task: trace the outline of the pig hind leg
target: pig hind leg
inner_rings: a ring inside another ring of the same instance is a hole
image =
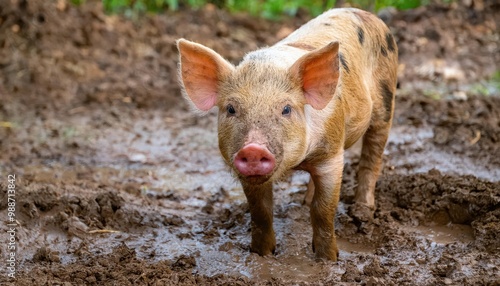
[[[381,170],[383,153],[388,137],[392,121],[394,98],[394,92],[386,85],[382,84],[381,93],[380,95],[382,99],[379,106],[375,108],[371,124],[363,137],[363,143],[357,178],[358,185],[356,190],[355,199],[355,203],[350,210],[351,215],[361,221],[368,221],[372,219],[375,208],[375,186]]]

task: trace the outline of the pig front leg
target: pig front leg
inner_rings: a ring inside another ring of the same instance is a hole
[[[312,201],[310,207],[311,219],[313,230],[313,250],[317,259],[324,259],[336,261],[338,256],[338,250],[334,227],[334,219],[339,199],[342,177],[344,157],[342,151],[337,154],[332,158],[326,160],[311,170],[311,176],[314,186]]]
[[[251,215],[251,228],[252,234],[251,251],[256,253],[262,256],[274,253],[276,245],[275,234],[273,228],[273,203],[272,182],[269,182],[262,185],[252,186],[253,185],[243,183],[244,192],[248,201]]]

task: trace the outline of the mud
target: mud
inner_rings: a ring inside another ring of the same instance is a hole
[[[385,153],[384,168],[376,190],[377,209],[371,222],[360,221],[348,213],[353,201],[359,146],[347,152],[341,199],[335,222],[341,257],[338,262],[315,262],[311,247],[312,230],[309,221],[309,208],[302,205],[309,174],[299,172],[275,186],[275,225],[278,247],[275,256],[261,257],[249,252],[250,220],[243,192],[220,158],[217,145],[215,114],[194,115],[180,96],[177,83],[175,38],[186,37],[214,48],[235,63],[248,51],[277,41],[309,19],[305,15],[272,23],[241,14],[231,15],[212,6],[134,19],[104,15],[98,0],[76,7],[64,1],[2,1],[0,14],[0,185],[1,233],[7,233],[7,174],[16,174],[16,280],[6,277],[7,236],[2,235],[0,284],[5,285],[449,285],[495,285],[500,283],[500,136],[500,92],[491,75],[499,69],[499,6],[493,1],[471,1],[485,4],[469,7],[464,4],[434,5],[410,11],[384,14],[400,46],[400,88],[397,95],[395,123]]]

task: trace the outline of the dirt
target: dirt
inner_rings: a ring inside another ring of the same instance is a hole
[[[195,11],[185,9],[133,19],[103,14],[100,1],[88,1],[78,8],[65,1],[0,0],[0,187],[0,208],[4,222],[8,222],[8,174],[15,175],[15,224],[16,260],[15,279],[9,278],[6,260],[9,254],[6,236],[2,236],[0,284],[5,285],[453,285],[498,285],[500,281],[500,128],[500,92],[492,77],[500,68],[499,36],[500,6],[494,1],[459,1],[449,5],[433,5],[404,12],[382,12],[400,47],[400,74],[394,125],[386,150],[384,168],[376,190],[377,209],[372,221],[361,221],[348,214],[353,201],[359,145],[347,153],[340,204],[335,221],[340,250],[339,262],[315,262],[311,247],[312,230],[309,221],[309,208],[302,205],[309,175],[299,172],[275,186],[275,226],[278,244],[276,255],[263,257],[249,252],[250,219],[243,192],[222,162],[217,145],[215,111],[200,116],[192,112],[180,95],[176,76],[177,54],[174,41],[181,36],[210,46],[235,63],[248,51],[276,42],[309,19],[303,12],[294,18],[271,22],[241,14],[229,14],[210,5]],[[0,228],[4,234],[12,227],[4,223]]]

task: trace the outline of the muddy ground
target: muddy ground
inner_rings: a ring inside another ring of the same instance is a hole
[[[277,41],[309,19],[303,12],[293,19],[271,22],[241,14],[231,15],[209,5],[198,11],[185,10],[132,19],[105,15],[99,2],[90,1],[79,7],[61,1],[0,0],[0,154],[2,234],[0,285],[421,285],[499,285],[500,277],[500,91],[494,73],[500,70],[499,5],[492,1],[463,1],[450,5],[435,5],[404,12],[382,14],[394,33],[400,49],[400,73],[395,120],[385,155],[383,172],[376,188],[377,209],[372,222],[357,221],[346,211],[352,202],[359,146],[347,153],[340,204],[335,222],[340,249],[339,262],[316,262],[312,253],[308,206],[302,206],[308,174],[296,173],[275,187],[275,226],[278,244],[276,256],[260,257],[249,252],[249,214],[241,188],[219,158],[214,111],[202,116],[193,114],[181,97],[176,77],[176,38],[185,37],[210,46],[235,63],[248,51]],[[8,174],[15,175],[15,237],[16,279],[8,278],[8,197]]]

